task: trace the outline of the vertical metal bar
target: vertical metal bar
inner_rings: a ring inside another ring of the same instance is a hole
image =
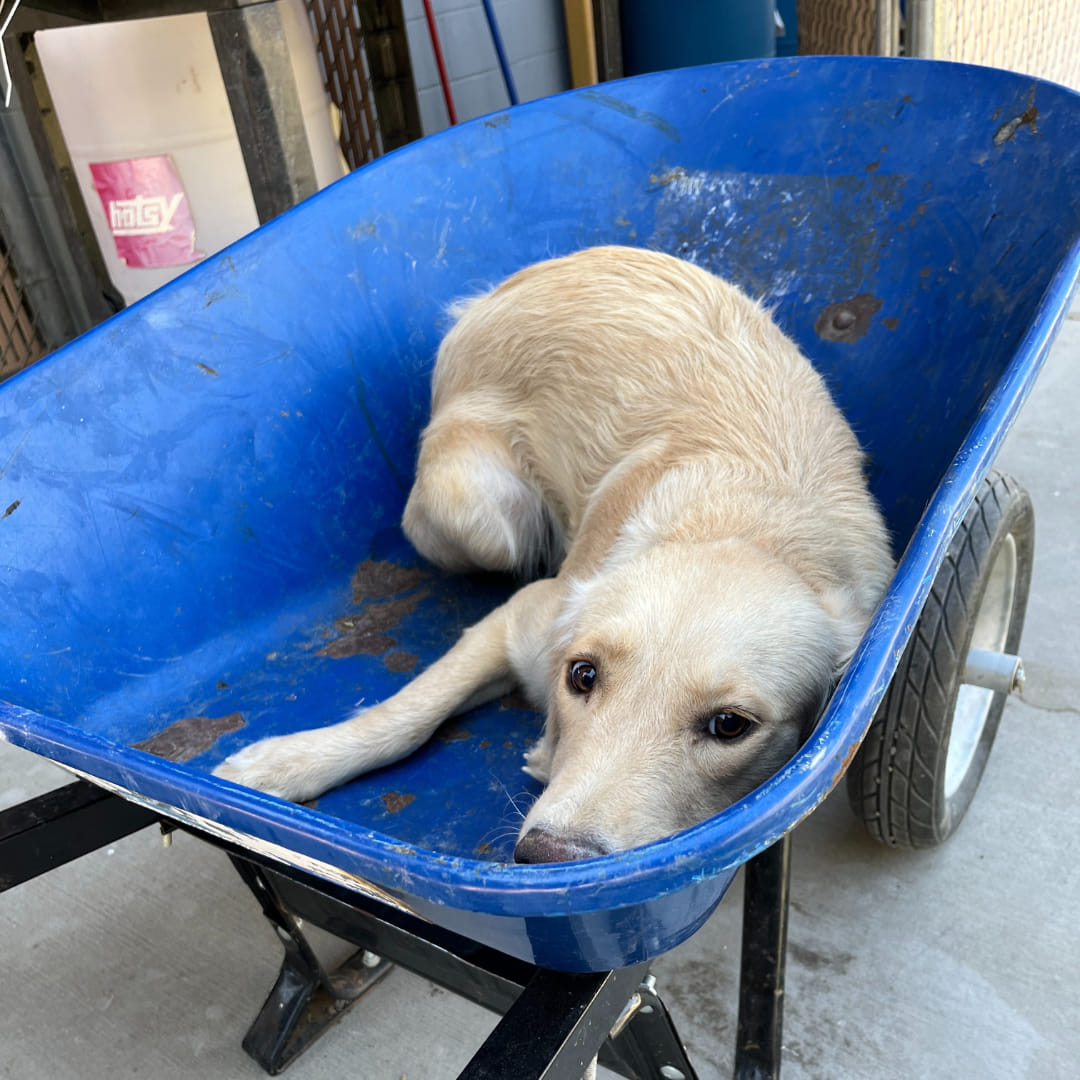
[[[786,835],[748,862],[745,869],[744,900],[737,1037],[734,1080],[777,1080],[780,1071],[790,874],[790,838]]]
[[[275,3],[266,2],[236,9],[210,12],[208,19],[260,223],[265,223],[318,190],[297,88],[279,11]]]
[[[935,57],[935,32],[938,0],[907,0],[906,11],[906,30],[905,49],[906,55],[913,57],[930,58]]]
[[[900,23],[899,0],[876,0],[876,25],[875,30],[876,38],[875,45],[877,56],[898,56],[900,52]]]

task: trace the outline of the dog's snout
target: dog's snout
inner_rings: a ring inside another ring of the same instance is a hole
[[[514,859],[516,863],[531,864],[565,862],[597,857],[608,853],[609,849],[593,839],[581,836],[560,835],[541,827],[532,827],[518,842],[514,850]]]

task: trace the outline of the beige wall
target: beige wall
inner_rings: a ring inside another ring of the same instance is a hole
[[[1080,2],[1076,0],[936,0],[934,14],[933,57],[996,66],[1055,81],[1080,91]]]
[[[1080,0],[907,0],[908,15],[919,21],[918,32],[909,36],[918,55],[1004,68],[1055,81],[1080,91]],[[877,0],[798,0],[799,49],[802,54],[874,54]]]

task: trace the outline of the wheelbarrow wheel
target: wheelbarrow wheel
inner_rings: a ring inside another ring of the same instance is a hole
[[[992,471],[980,488],[943,561],[914,632],[847,777],[848,798],[854,810],[875,838],[889,846],[923,848],[941,844],[958,826],[972,800],[990,753],[1008,694],[963,683],[970,648],[1016,655],[1019,646],[1030,584],[1034,546],[1034,514],[1029,496],[1012,477]]]

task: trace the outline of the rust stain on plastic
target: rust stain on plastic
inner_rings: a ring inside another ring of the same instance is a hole
[[[1035,137],[1039,137],[1040,133],[1037,126],[1037,122],[1039,114],[1034,102],[1035,89],[1033,85],[1030,91],[1027,108],[1021,113],[1000,126],[995,133],[993,139],[994,145],[999,147],[1012,139],[1021,127],[1027,126]]]
[[[387,669],[393,672],[405,674],[414,670],[420,659],[414,654],[403,651],[396,651],[388,654],[384,659],[384,663]]]
[[[849,748],[842,761],[839,769],[833,778],[830,789],[836,786],[846,773],[859,750],[861,745],[861,741],[857,741]]]
[[[412,804],[415,800],[416,796],[410,793],[400,793],[393,790],[382,795],[381,799],[388,813],[395,814]]]
[[[238,730],[246,724],[241,712],[235,712],[222,717],[214,718],[202,716],[187,717],[175,722],[148,739],[132,744],[133,748],[173,762],[184,762],[194,758],[210,749],[221,736]]]
[[[353,603],[362,608],[359,612],[336,619],[333,626],[338,635],[314,654],[339,659],[360,655],[378,656],[391,652],[384,662],[389,670],[403,673],[412,671],[418,662],[418,657],[406,651],[390,652],[399,644],[391,633],[405,617],[411,614],[428,594],[428,590],[416,588],[429,576],[423,569],[404,567],[380,560],[368,560],[358,565],[351,581]]]
[[[650,174],[649,180],[651,188],[654,188],[667,186],[679,180],[685,179],[687,174],[681,167],[675,167],[661,174]]]
[[[421,568],[407,568],[388,562],[373,560],[367,560],[358,566],[352,579],[353,602],[359,604],[368,599],[381,599],[414,588],[428,576]]]
[[[397,640],[389,634],[401,621],[415,610],[420,600],[428,594],[426,589],[410,596],[369,604],[359,613],[335,619],[334,627],[341,636],[332,640],[322,649],[317,651],[315,655],[340,659],[358,655],[382,655],[397,645]]]

